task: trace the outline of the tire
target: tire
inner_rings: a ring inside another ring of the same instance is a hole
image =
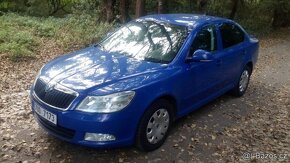
[[[243,70],[239,78],[239,82],[236,85],[232,90],[231,92],[233,96],[240,97],[244,95],[248,87],[250,79],[251,73],[251,68],[248,66],[246,66]]]
[[[164,99],[160,99],[152,104],[145,112],[139,124],[138,130],[136,136],[136,144],[137,148],[143,151],[149,152],[154,150],[160,147],[165,141],[168,135],[173,119],[173,106],[171,103]]]

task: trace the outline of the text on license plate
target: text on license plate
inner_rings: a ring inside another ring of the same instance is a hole
[[[57,123],[57,118],[56,114],[54,114],[44,109],[40,106],[36,104],[35,103],[35,107],[34,108],[36,113],[45,119],[51,122],[56,125]]]

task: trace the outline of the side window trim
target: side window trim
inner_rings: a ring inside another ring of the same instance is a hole
[[[215,35],[214,37],[214,33],[216,36],[216,28],[213,28],[213,32],[209,33],[211,34],[211,48],[210,46],[211,52],[217,50],[213,48],[217,48],[213,46],[217,46],[215,45],[216,37],[214,40]]]

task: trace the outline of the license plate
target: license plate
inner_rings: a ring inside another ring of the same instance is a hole
[[[44,109],[40,106],[36,104],[35,103],[35,108],[34,106],[35,111],[37,114],[50,122],[52,122],[55,126],[57,123],[57,118],[56,114],[54,114]]]

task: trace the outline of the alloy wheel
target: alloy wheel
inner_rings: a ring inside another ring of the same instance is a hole
[[[240,78],[239,87],[240,92],[241,92],[245,91],[248,85],[249,79],[249,72],[246,70],[244,70]]]

